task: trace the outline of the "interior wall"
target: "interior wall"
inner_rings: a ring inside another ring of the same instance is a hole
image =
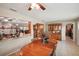
[[[77,35],[76,33],[77,39],[77,43],[79,46],[79,20],[75,23],[77,23]]]

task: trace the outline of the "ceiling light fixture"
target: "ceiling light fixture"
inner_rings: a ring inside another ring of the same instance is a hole
[[[28,9],[30,11],[35,8],[39,10],[40,9],[41,10],[45,10],[46,8],[40,3],[31,3]]]
[[[4,19],[5,22],[8,22],[8,19]]]

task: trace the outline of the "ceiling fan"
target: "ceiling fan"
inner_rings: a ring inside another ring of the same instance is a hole
[[[44,10],[46,9],[45,6],[40,3],[31,3],[28,9],[30,11],[34,8],[38,9],[39,11],[39,9]]]

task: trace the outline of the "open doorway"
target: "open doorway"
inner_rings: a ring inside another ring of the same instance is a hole
[[[73,24],[67,24],[66,27],[66,37],[70,39],[73,39]]]

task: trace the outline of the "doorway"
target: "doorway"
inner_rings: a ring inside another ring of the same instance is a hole
[[[66,38],[73,39],[73,24],[67,24],[66,27]]]

